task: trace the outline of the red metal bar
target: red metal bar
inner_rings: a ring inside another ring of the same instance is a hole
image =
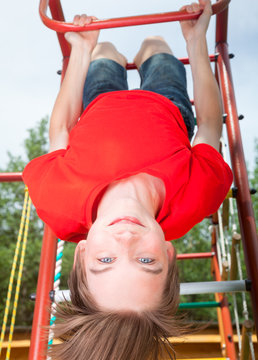
[[[237,200],[238,213],[241,232],[246,266],[248,277],[252,282],[251,294],[253,311],[256,328],[257,333],[258,331],[258,242],[254,214],[251,197],[249,189],[249,185],[242,143],[237,111],[230,65],[228,54],[227,43],[219,43],[216,50],[220,53],[217,63],[218,74],[221,90],[224,108],[225,112],[228,114],[226,123],[231,161],[234,177],[235,185],[238,189],[236,200]]]
[[[51,305],[49,294],[53,287],[55,268],[55,261],[57,244],[56,238],[51,229],[46,225],[45,228],[41,252],[41,257],[38,278],[36,298],[33,320],[30,349],[29,356],[29,360],[34,360],[45,359],[48,340],[46,333],[46,327],[49,326],[50,314],[49,310]]]
[[[64,22],[65,20],[64,15],[60,1],[61,0],[50,0],[49,2],[49,6],[52,17],[54,19]],[[64,33],[57,32],[57,35],[61,49],[64,59],[65,57],[69,57],[70,53],[70,44],[66,41],[64,37]]]
[[[198,18],[200,16],[201,12],[194,14],[190,14],[185,11],[179,11],[163,13],[146,15],[116,18],[104,20],[99,20],[95,21],[89,25],[81,27],[79,26],[75,26],[71,23],[67,23],[58,18],[54,20],[47,17],[46,14],[48,4],[48,0],[40,0],[39,12],[42,20],[45,25],[50,28],[60,33],[70,31],[86,31],[119,27],[131,26],[165,22],[185,20]],[[225,9],[229,5],[230,0],[220,0],[212,6],[213,10],[213,14],[219,13]],[[58,0],[56,7],[60,7],[60,1]],[[51,6],[54,6],[55,2],[52,0]]]
[[[216,17],[216,45],[221,42],[227,42],[228,24],[228,6],[223,12],[219,13]]]
[[[211,258],[216,254],[213,252],[207,252],[205,253],[201,253],[185,254],[177,254],[177,260],[194,259]]]
[[[126,68],[128,70],[132,70],[137,69],[137,66],[133,63],[127,63]],[[211,54],[213,55],[209,55],[210,61],[211,62],[216,62],[217,58],[217,54]],[[179,58],[180,61],[185,65],[189,64],[189,58]]]
[[[0,173],[0,182],[19,182],[23,181],[22,177],[22,173],[21,172],[17,172],[11,173],[12,172],[8,173]]]
[[[226,352],[227,356],[232,360],[236,360],[237,359],[234,342],[233,341],[233,332],[231,319],[230,312],[228,306],[228,302],[226,297],[222,294],[218,294],[218,298],[221,303],[221,311],[223,327],[223,331],[225,336]],[[216,240],[216,236],[215,227],[213,227],[212,238],[212,249],[213,251],[216,255],[212,257],[213,267],[213,273],[216,280],[217,281],[221,281],[221,277],[219,269],[217,257]]]

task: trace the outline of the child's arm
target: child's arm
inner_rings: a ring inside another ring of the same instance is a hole
[[[196,3],[188,6],[184,6],[183,9],[185,9],[189,12],[197,12],[201,9],[203,9],[203,13],[198,20],[187,21],[181,22],[181,26],[184,37],[186,41],[188,54],[192,72],[194,91],[194,98],[198,129],[193,142],[193,146],[202,143],[207,143],[219,151],[219,140],[221,136],[222,128],[222,104],[219,89],[211,68],[207,50],[206,33],[212,12],[210,0],[199,0],[199,4]]]
[[[97,42],[99,31],[79,32],[69,32],[65,34],[65,38],[71,45],[71,53],[67,70],[54,106],[50,120],[49,136],[50,142],[50,152],[60,149],[65,149],[68,144],[69,133],[77,122],[81,114],[83,90],[85,80],[90,62],[92,52]],[[74,24],[82,26],[88,24],[95,18],[84,15],[80,16],[76,15],[74,19]]]

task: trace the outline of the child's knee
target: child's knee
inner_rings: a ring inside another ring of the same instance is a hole
[[[149,44],[147,43],[151,43],[157,41],[161,41],[165,42],[164,38],[162,36],[156,35],[154,36],[148,36],[148,37],[144,39],[143,44],[145,43]]]
[[[155,53],[161,52],[165,52],[172,53],[172,51],[169,46],[165,40],[162,36],[149,36],[143,41],[142,46],[147,51]]]
[[[110,59],[117,62],[118,63],[124,67],[126,66],[127,60],[121,53],[119,53],[115,46],[110,42],[101,42],[96,45],[96,46],[93,51],[91,58],[92,61],[97,59],[104,58]]]
[[[148,36],[143,42],[139,51],[136,55],[134,61],[137,67],[139,68],[143,62],[147,60],[150,57],[155,54],[162,53],[166,53],[173,54],[171,49],[163,37],[159,36]]]

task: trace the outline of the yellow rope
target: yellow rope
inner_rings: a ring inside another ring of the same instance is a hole
[[[18,295],[17,290],[19,291],[20,285],[20,281],[23,265],[26,245],[27,241],[27,237],[30,211],[31,203],[29,197],[28,190],[29,189],[25,188],[25,194],[22,213],[21,218],[20,227],[17,240],[15,252],[13,260],[8,289],[5,309],[2,328],[1,332],[0,345],[0,356],[1,354],[2,346],[5,334],[7,323],[10,306],[10,302],[12,294],[13,285],[18,258],[19,255],[24,225],[25,224],[24,240],[23,241],[21,260],[22,266],[20,264],[15,296],[16,308],[14,303],[14,306],[12,320],[13,326],[14,326],[16,310],[17,306],[18,299]],[[10,359],[7,356],[6,359]],[[27,209],[27,214],[26,212]]]
[[[11,323],[8,342],[8,346],[6,356],[6,360],[9,360],[10,356],[12,339],[13,337],[14,328],[16,316],[18,304],[20,289],[22,275],[24,262],[27,243],[28,232],[29,226],[29,222],[31,206],[31,201],[29,197],[27,205],[27,211],[25,219],[25,225],[23,237],[23,242],[22,246],[20,262],[16,287],[12,314]]]

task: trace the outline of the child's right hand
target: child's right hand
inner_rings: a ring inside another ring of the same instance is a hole
[[[71,44],[72,47],[77,46],[86,46],[90,53],[92,52],[97,43],[99,35],[99,30],[93,30],[95,31],[74,32],[69,32],[65,33],[65,37],[67,41]],[[82,26],[90,24],[93,20],[97,20],[97,18],[93,16],[88,16],[84,14],[82,15],[77,15],[74,17],[73,24],[77,26]]]

